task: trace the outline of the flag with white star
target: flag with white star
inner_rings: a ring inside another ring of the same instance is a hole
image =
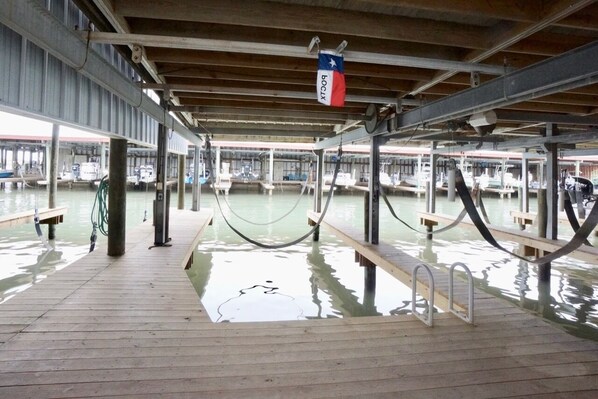
[[[340,107],[344,106],[346,87],[345,83],[343,59],[343,55],[338,55],[334,52],[320,51],[318,65],[317,88],[317,93],[318,101],[323,104],[333,106]]]

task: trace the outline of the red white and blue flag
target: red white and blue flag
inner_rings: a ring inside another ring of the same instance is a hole
[[[334,52],[319,51],[319,55],[317,85],[317,91],[318,101],[326,105],[340,107],[344,106],[346,87],[345,83],[343,59],[343,55],[338,55]]]

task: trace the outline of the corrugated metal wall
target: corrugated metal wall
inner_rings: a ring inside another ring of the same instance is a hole
[[[13,110],[33,116],[75,126],[111,136],[117,135],[135,143],[155,147],[157,143],[158,123],[134,105],[126,102],[68,66],[0,23],[0,105],[9,111]],[[40,4],[48,8],[54,16],[70,27],[86,28],[89,23],[86,17],[68,0],[39,0]],[[110,45],[90,44],[90,51],[94,51],[111,64],[115,69],[109,73],[119,73],[131,79],[140,80],[138,74]],[[187,155],[187,141],[177,134],[173,134],[169,142],[169,151]],[[82,56],[81,65],[86,61]],[[140,97],[145,94],[140,90]]]

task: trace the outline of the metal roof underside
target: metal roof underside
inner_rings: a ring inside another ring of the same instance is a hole
[[[505,0],[489,2],[485,0],[322,0],[235,1],[231,0],[74,0],[96,25],[88,40],[141,49],[140,67],[146,72],[146,87],[166,91],[176,102],[171,109],[185,116],[191,130],[225,140],[312,141],[324,137],[324,146],[336,144],[341,133],[345,143],[363,141],[369,137],[363,126],[368,103],[378,104],[380,120],[376,132],[401,145],[428,146],[431,141],[451,145],[519,147],[527,142],[521,136],[539,138],[547,122],[556,123],[560,133],[569,148],[598,148],[595,138],[598,116],[598,0]],[[315,35],[320,39],[319,49],[336,49],[343,40],[349,43],[344,51],[347,99],[343,108],[328,107],[317,103],[315,89],[318,56],[307,49]],[[473,112],[495,111],[498,119],[494,128],[478,133],[467,121]],[[479,84],[471,82],[479,70]]]

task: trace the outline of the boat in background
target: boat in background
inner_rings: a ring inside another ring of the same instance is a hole
[[[5,170],[0,170],[0,178],[8,178],[13,177],[14,173],[13,171]]]
[[[140,183],[147,184],[156,182],[156,177],[154,171],[153,165],[140,165],[134,169],[134,176],[127,176],[127,181],[136,185],[139,185]]]
[[[339,171],[335,183],[336,186],[345,186],[343,187],[354,186],[356,183],[356,179],[352,177],[351,173]],[[323,185],[331,185],[334,175],[330,173],[323,176]]]
[[[79,180],[86,181],[96,181],[101,179],[103,175],[101,170],[100,163],[96,162],[85,162],[80,164],[79,176]]]

